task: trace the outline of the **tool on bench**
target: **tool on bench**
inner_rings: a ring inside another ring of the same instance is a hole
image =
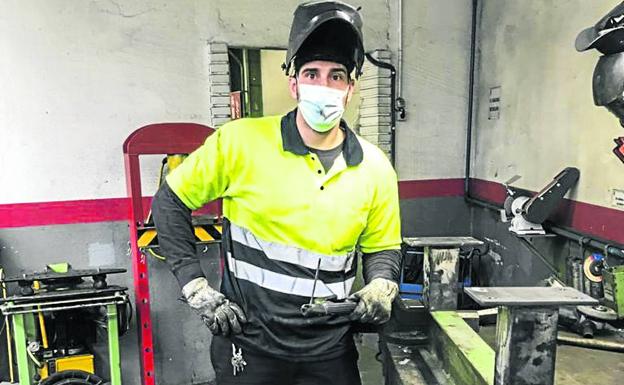
[[[340,302],[331,300],[331,298],[322,298],[315,300],[314,296],[319,274],[321,260],[319,259],[315,273],[315,275],[310,302],[301,306],[301,312],[304,317],[316,317],[330,315],[348,315],[357,307],[357,301],[349,299]]]
[[[552,181],[539,192],[535,194],[510,187],[511,183],[516,181],[521,177],[516,175],[509,180],[504,184],[507,191],[507,197],[504,203],[504,208],[501,212],[501,218],[503,222],[511,222],[509,230],[519,236],[546,235],[545,231],[542,224],[560,205],[566,193],[575,185],[579,178],[580,174],[579,169],[572,167],[567,167],[554,177]]]

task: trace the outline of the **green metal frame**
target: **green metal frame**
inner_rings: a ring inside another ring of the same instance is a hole
[[[34,385],[33,376],[35,372],[35,366],[29,359],[27,350],[28,342],[28,338],[34,338],[36,330],[35,327],[34,314],[12,314],[14,331],[13,335],[18,369],[18,375],[19,385]],[[121,374],[121,368],[119,342],[119,333],[117,303],[106,305],[107,313],[108,344],[110,368],[110,385],[122,385]],[[9,303],[9,308],[13,303]]]
[[[13,321],[13,334],[18,370],[18,379],[20,385],[30,385],[33,373],[31,364],[28,358],[27,347],[27,328],[25,318],[32,315],[18,314],[12,315]]]
[[[620,319],[624,319],[624,266],[616,266],[603,270],[603,279],[605,303],[615,311]]]
[[[110,372],[111,385],[121,385],[121,371],[120,356],[119,343],[118,320],[117,304],[109,304],[107,307],[108,343],[109,352]]]
[[[456,311],[436,311],[431,313],[433,319],[431,335],[432,343],[438,356],[443,362],[444,367],[458,385],[494,385],[495,361],[495,352],[462,318]]]

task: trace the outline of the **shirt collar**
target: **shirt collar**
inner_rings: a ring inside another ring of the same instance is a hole
[[[281,118],[281,130],[283,150],[299,155],[307,155],[309,151],[300,134],[296,124],[296,116],[297,110],[296,108]],[[341,119],[340,127],[344,129],[345,135],[345,139],[343,145],[343,155],[348,166],[355,166],[362,162],[363,158],[363,151],[358,139],[354,132],[350,129],[345,121]]]

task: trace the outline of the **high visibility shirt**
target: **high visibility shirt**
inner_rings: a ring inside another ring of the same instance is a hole
[[[345,299],[349,294],[357,270],[356,247],[366,254],[400,248],[401,241],[397,181],[396,175],[384,153],[355,134],[343,123],[345,138],[342,153],[326,173],[316,155],[309,152],[300,135],[295,122],[296,110],[284,116],[242,119],[227,123],[210,136],[203,145],[167,176],[167,184],[188,208],[196,209],[219,197],[223,199],[224,228],[223,243],[226,270],[220,289],[228,298],[241,306],[249,319],[243,334],[233,337],[241,346],[276,356],[303,360],[316,357],[329,357],[340,353],[349,331],[349,320],[345,317],[313,320],[305,319],[300,315],[300,306],[308,302],[314,290],[314,297]],[[317,285],[313,282],[317,267],[319,271]]]

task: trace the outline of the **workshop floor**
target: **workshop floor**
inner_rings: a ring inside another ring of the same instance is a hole
[[[559,345],[557,353],[555,385],[585,385],[590,384],[613,385],[622,385],[624,376],[624,353],[619,353],[588,349],[571,346]],[[374,358],[378,351],[377,343],[378,339],[377,334],[362,334],[362,338],[355,341],[360,355],[359,363],[362,385],[383,385],[384,381],[381,364]],[[490,346],[494,346],[495,340],[495,326],[483,326],[480,331],[481,336]]]
[[[557,351],[555,381],[555,385],[585,385],[590,384],[613,385],[621,385],[624,377],[624,353],[619,353],[596,350],[563,345],[559,345]],[[479,333],[484,340],[493,347],[495,340],[495,326],[487,326],[481,328]]]

